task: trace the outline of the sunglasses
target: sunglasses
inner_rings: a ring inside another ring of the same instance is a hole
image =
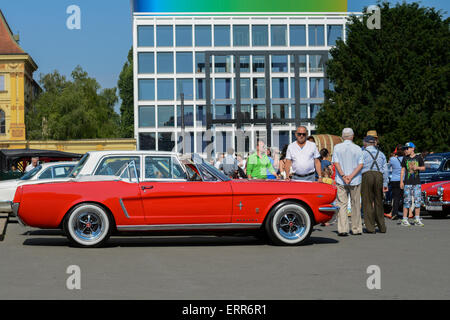
[[[297,136],[307,136],[307,133],[296,133]]]

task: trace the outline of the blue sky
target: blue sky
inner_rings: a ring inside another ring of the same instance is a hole
[[[116,87],[118,78],[132,43],[132,24],[129,0],[22,0],[13,1],[2,1],[0,7],[14,33],[20,33],[20,43],[23,49],[30,54],[40,67],[34,77],[38,79],[40,73],[47,73],[57,70],[68,76],[76,65],[81,65],[91,76],[96,78],[103,88]],[[78,5],[81,9],[81,30],[69,30],[66,26],[66,21],[69,16],[66,12],[67,7],[73,4]],[[348,12],[360,12],[364,6],[376,4],[376,0],[348,0]],[[425,0],[420,3],[425,6],[430,6],[450,12],[450,0]]]

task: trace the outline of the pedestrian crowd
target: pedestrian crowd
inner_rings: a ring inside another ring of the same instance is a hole
[[[235,156],[233,148],[228,149],[226,154],[219,154],[214,164],[216,168],[221,170],[228,176],[235,179],[277,179],[297,181],[321,182],[337,186],[337,195],[335,203],[339,210],[332,222],[323,225],[330,225],[337,222],[338,236],[361,235],[364,227],[366,233],[373,234],[378,227],[378,233],[386,233],[385,217],[398,220],[400,204],[403,197],[403,212],[401,226],[424,226],[420,216],[420,209],[422,197],[419,172],[425,170],[423,156],[415,153],[416,146],[411,141],[404,145],[399,144],[388,160],[384,154],[379,148],[378,136],[375,130],[370,130],[364,138],[362,147],[353,142],[355,132],[350,128],[345,128],[342,132],[343,142],[335,145],[330,161],[330,152],[325,147],[319,151],[313,137],[308,135],[306,127],[300,125],[295,132],[296,140],[288,145],[285,145],[279,153],[266,146],[264,140],[257,140],[256,150],[246,158],[240,154]],[[392,210],[389,214],[384,212],[384,197],[389,190],[392,194]],[[389,169],[393,173],[389,180]],[[408,220],[414,216],[413,223]],[[350,229],[349,216],[351,221],[351,231]]]

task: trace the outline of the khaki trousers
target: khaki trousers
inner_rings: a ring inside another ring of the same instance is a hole
[[[338,215],[338,233],[349,233],[349,224],[347,211],[348,199],[348,194],[350,195],[351,203],[351,210],[352,232],[353,234],[362,233],[361,206],[361,184],[353,186],[349,185],[341,185],[337,184],[337,204],[339,208]]]

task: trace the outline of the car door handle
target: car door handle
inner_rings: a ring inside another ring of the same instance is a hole
[[[146,190],[155,188],[152,186],[142,186],[141,189],[145,191]]]

